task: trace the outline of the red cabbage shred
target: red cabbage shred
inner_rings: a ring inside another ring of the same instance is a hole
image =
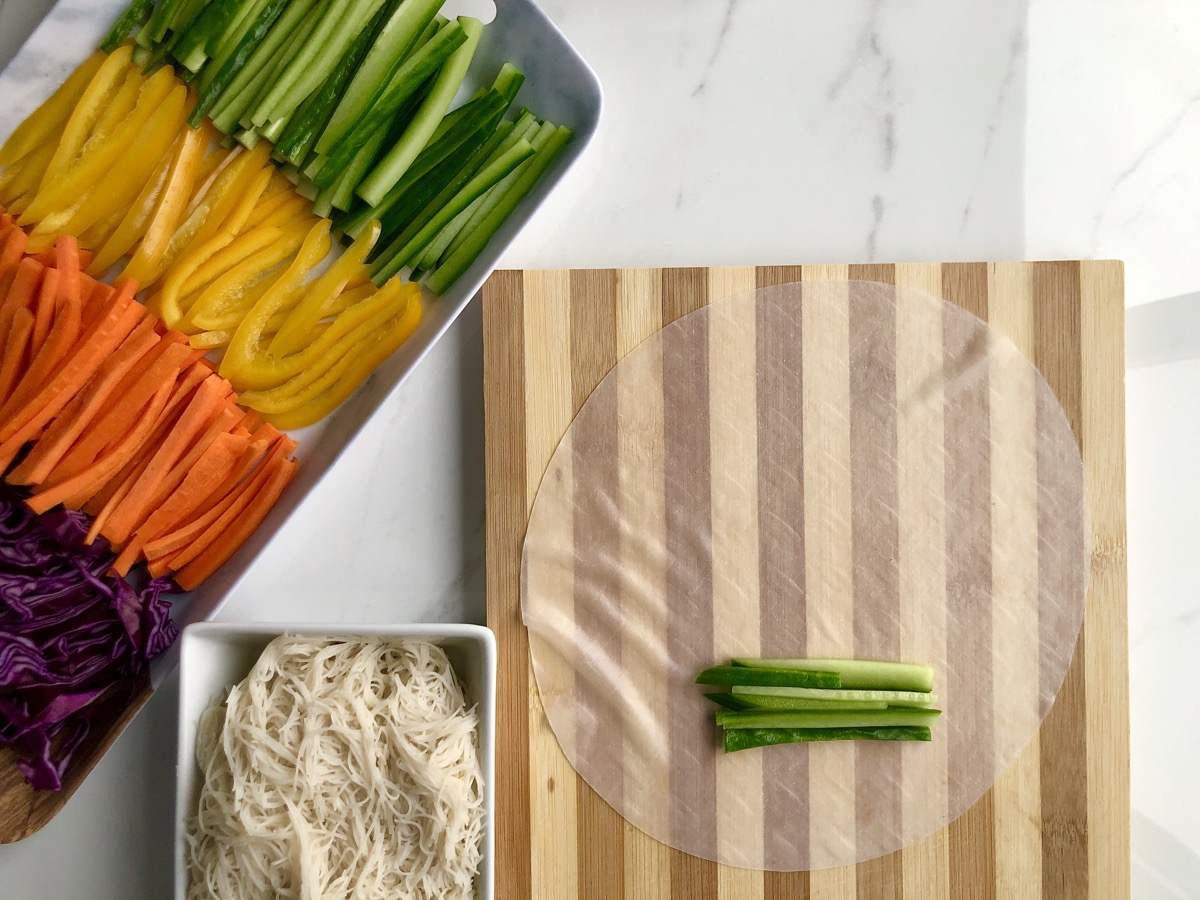
[[[165,595],[179,590],[169,578],[155,579],[139,589],[109,569],[116,556],[102,538],[90,545],[84,542],[90,519],[82,513],[58,508],[38,517],[29,510],[18,491],[0,484],[0,743],[16,750],[23,775],[36,790],[61,791],[63,774],[90,730],[96,701],[131,687],[133,680],[178,637]]]

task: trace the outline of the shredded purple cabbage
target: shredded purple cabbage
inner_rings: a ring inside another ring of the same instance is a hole
[[[90,522],[83,513],[59,508],[39,517],[31,512],[16,489],[0,485],[0,745],[11,745],[18,753],[20,769],[34,789],[57,791],[73,755],[87,737],[97,701],[129,687],[131,680],[178,637],[165,595],[179,590],[169,578],[155,579],[139,589],[109,570],[115,556],[102,538],[91,545],[83,543]]]

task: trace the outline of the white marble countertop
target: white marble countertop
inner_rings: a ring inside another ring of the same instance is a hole
[[[1128,394],[1134,897],[1194,897],[1200,873],[1200,807],[1179,799],[1200,795],[1193,754],[1200,746],[1200,700],[1182,691],[1200,635],[1200,475],[1200,251],[1200,7],[1192,0],[984,0],[960,5],[931,0],[848,0],[842,3],[717,0],[545,0],[543,6],[597,70],[606,89],[606,115],[593,148],[504,257],[508,267],[543,267],[1098,257],[1125,259],[1130,322]],[[482,621],[484,616],[481,314],[475,303],[309,498],[308,513],[285,527],[219,616],[247,620]],[[171,893],[176,701],[173,677],[147,706],[60,815],[38,835],[0,850],[0,895],[6,898],[164,898]],[[6,63],[54,0],[0,0],[0,65]]]

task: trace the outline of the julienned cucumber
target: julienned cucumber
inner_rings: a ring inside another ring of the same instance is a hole
[[[716,723],[726,729],[753,728],[832,728],[855,727],[884,727],[908,725],[930,726],[935,723],[941,714],[940,709],[890,708],[882,710],[720,710],[716,712]]]
[[[694,681],[698,684],[769,686],[776,687],[809,688],[839,688],[840,682],[837,673],[821,672],[810,672],[792,669],[756,668],[729,666],[714,666],[700,672]]]
[[[741,694],[831,700],[852,700],[883,701],[889,706],[899,706],[924,708],[933,706],[939,700],[933,693],[856,689],[817,689],[805,687],[736,685],[731,688],[734,694]]]
[[[765,746],[791,743],[808,742],[870,740],[877,741],[922,741],[927,742],[931,740],[931,729],[925,726],[884,726],[886,727],[803,728],[729,729],[724,732],[724,751],[728,753]]]
[[[835,672],[840,676],[842,688],[855,688],[914,691],[931,691],[933,686],[933,668],[925,665],[879,661],[835,659],[736,658],[732,660],[733,666],[759,668],[792,669],[821,672]]]
[[[887,708],[887,703],[880,701],[844,701],[781,697],[726,693],[706,693],[706,697],[729,709],[752,710],[882,710]]]

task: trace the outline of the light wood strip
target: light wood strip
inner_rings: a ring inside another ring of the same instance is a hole
[[[1006,772],[1001,774],[993,788],[994,842],[996,894],[1000,900],[1039,896],[1042,884],[1041,859],[1040,742],[1036,733]],[[1031,266],[1020,263],[999,263],[988,266],[989,322],[1009,338],[1025,358],[1032,360],[1035,355],[1033,281]],[[994,651],[997,668],[1000,664],[999,655],[1025,651],[1031,656],[1022,666],[1036,672],[1039,664],[1036,643],[1022,640],[1019,633],[1012,633],[1019,622],[1001,613],[1011,605],[1002,601],[994,612]],[[1011,554],[1008,559],[997,556],[994,577],[1014,579],[1013,598],[1031,593],[1036,603],[1037,558],[1028,554]],[[1033,390],[1032,382],[1024,383],[1027,373],[1013,372],[1011,390],[999,391],[1000,382],[994,379],[992,401],[997,430],[1019,427],[1024,435],[1034,423],[1005,422],[1011,407],[1004,400]],[[1020,480],[1021,468],[1010,472],[1024,488],[1015,499],[1024,506],[1024,515],[1029,515],[1031,503],[1036,516],[1036,450],[1030,445],[1033,461],[1024,465],[1025,480]],[[1028,723],[1014,723],[1014,727],[1027,729]],[[998,521],[994,526],[994,533],[1002,526]]]
[[[523,276],[521,272],[502,272],[489,279],[483,290],[485,416],[488,436],[485,448],[487,496],[492,499],[487,510],[487,622],[497,635],[498,661],[496,763],[495,878],[505,886],[501,896],[530,898],[531,850],[529,827],[531,767],[528,752],[529,691],[527,686],[528,646],[519,606],[520,559],[527,517],[524,405],[525,360]]]
[[[927,662],[938,673],[946,673],[945,606],[922,603],[922,598],[945,595],[945,558],[932,565],[913,566],[907,561],[920,557],[925,541],[939,547],[945,544],[944,479],[944,448],[937,436],[943,434],[943,393],[940,386],[942,327],[940,312],[930,308],[923,317],[921,304],[915,302],[910,313],[897,317],[897,378],[900,394],[914,396],[922,385],[935,384],[918,414],[900,417],[898,443],[900,480],[899,520],[920,525],[900,531],[900,582],[902,615],[906,624],[901,640],[901,659]],[[947,741],[935,738],[931,744],[905,746],[903,763],[905,775],[922,770],[930,773],[927,783],[933,795],[905,793],[903,814],[907,845],[900,855],[904,896],[913,898],[949,896],[949,864],[948,831],[944,827],[927,836],[924,828],[914,830],[914,823],[932,806],[945,810],[948,799],[946,779]],[[935,264],[897,265],[894,276],[897,287],[940,296],[941,268]],[[913,619],[919,609],[933,614],[932,620]]]
[[[1111,337],[1124,333],[1123,265],[1109,260],[1081,267],[1081,440],[1090,495],[1093,533],[1091,576],[1087,613],[1088,644],[1102,648],[1123,647],[1127,632],[1127,574],[1124,443],[1111,437],[1124,434],[1124,343]],[[1124,898],[1130,896],[1130,799],[1129,795],[1128,658],[1122,651],[1111,656],[1094,653],[1085,656],[1088,791],[1087,798],[1089,888],[1094,898]]]
[[[849,325],[846,287],[834,285],[821,288],[827,301],[808,301],[807,285],[802,324],[805,351],[803,359],[804,496],[824,498],[820,508],[805,508],[806,554],[805,565],[807,597],[831,597],[829,608],[842,611],[842,621],[808,621],[806,653],[814,657],[841,657],[852,651],[844,637],[852,633],[850,430],[846,411],[849,407]],[[810,809],[842,810],[854,815],[854,759],[841,748],[817,745],[809,749]],[[810,871],[810,896],[822,900],[847,900],[856,896],[854,867]],[[840,849],[823,844],[823,836],[835,831],[842,833],[848,822],[833,823],[830,829],[810,829],[810,855],[814,865],[824,866]],[[847,278],[847,268],[840,266],[804,267],[802,281]]]
[[[619,395],[622,440],[621,449],[622,494],[661,498],[662,460],[661,359],[659,355],[656,383],[648,387],[628,379],[622,382]],[[661,271],[656,269],[617,271],[616,352],[622,358],[662,327]],[[671,895],[670,854],[675,851],[626,822],[624,826],[624,889],[626,900],[667,900]],[[653,599],[663,597],[665,560],[660,558],[652,567],[638,571],[622,566],[625,579],[622,589],[622,605],[627,615],[638,616],[626,626],[646,635],[646,644],[663,646],[666,631],[665,608]],[[659,721],[666,721],[670,711],[665,689],[656,695],[651,689],[659,680],[650,677],[651,661],[639,659],[628,645],[623,645],[622,667],[629,678],[636,679]],[[665,526],[662,506],[638,505],[645,518],[629,521],[629,529],[622,539],[630,546],[643,534],[661,534]],[[663,796],[669,786],[652,781],[653,775],[628,766],[625,775],[626,795]],[[669,828],[665,804],[650,802],[648,807],[662,816],[655,826],[661,834]],[[657,460],[649,465],[634,464],[647,452]],[[637,734],[627,727],[624,737],[626,747]],[[641,483],[639,479],[648,474],[654,483]],[[643,756],[626,752],[626,760]],[[631,602],[634,595],[640,596],[642,602]]]
[[[713,304],[709,314],[711,487],[713,579],[714,661],[724,661],[733,656],[760,656],[759,616],[746,612],[759,609],[757,473],[752,461],[757,458],[755,331],[743,327],[744,317],[735,314],[738,308],[720,300],[755,289],[753,268],[715,268],[709,270],[709,294]],[[740,753],[721,758],[717,771],[718,849],[722,857],[746,867],[718,867],[718,897],[722,900],[762,900],[764,882],[758,869],[763,863],[763,793],[744,791],[744,786],[762,783],[762,753]]]
[[[526,377],[525,387],[526,507],[527,517],[545,470],[573,415],[570,354],[569,271],[526,272],[524,337]],[[562,748],[574,748],[573,723],[563,722],[558,736],[552,731],[539,701],[532,666],[527,679],[530,699],[529,742],[530,768],[539,776],[530,780],[530,829],[533,858],[538,861],[531,871],[531,896],[538,899],[579,897],[577,827],[576,774]],[[557,590],[571,591],[570,572],[568,568]],[[562,506],[563,515],[570,517],[570,507]],[[559,526],[570,530],[572,522],[566,521]],[[555,654],[537,654],[542,660]],[[569,467],[564,467],[564,477],[569,477]]]

